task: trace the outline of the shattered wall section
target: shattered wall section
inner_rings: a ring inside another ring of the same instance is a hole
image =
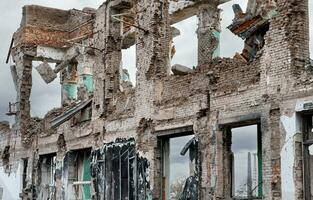
[[[24,188],[21,192],[24,199],[37,198],[41,187],[39,179],[41,173],[38,167],[44,155],[55,154],[55,199],[67,199],[77,191],[81,194],[91,183],[90,196],[112,199],[125,197],[160,199],[164,188],[162,177],[164,173],[162,146],[162,138],[181,136],[192,132],[199,143],[197,170],[199,174],[199,187],[196,189],[200,199],[231,199],[231,162],[229,152],[229,128],[245,125],[260,124],[262,135],[262,174],[264,199],[302,199],[303,183],[301,163],[301,139],[297,129],[297,116],[301,106],[297,101],[312,101],[311,72],[304,67],[308,57],[306,44],[308,36],[307,21],[307,1],[294,0],[287,2],[282,0],[268,1],[255,9],[252,2],[256,2],[258,6],[261,1],[250,1],[247,13],[267,16],[268,3],[277,3],[277,14],[266,21],[268,28],[262,36],[262,48],[257,50],[257,56],[247,62],[238,57],[233,59],[212,58],[217,47],[217,40],[210,40],[219,26],[217,5],[207,5],[192,1],[179,7],[173,12],[169,12],[169,2],[157,0],[147,1],[112,0],[104,3],[97,11],[95,15],[93,10],[78,11],[74,10],[68,11],[48,10],[59,15],[46,28],[62,27],[61,22],[71,23],[80,26],[81,30],[73,30],[72,38],[90,31],[89,26],[93,26],[93,41],[81,37],[79,43],[62,50],[58,59],[48,59],[58,63],[66,62],[60,71],[69,69],[66,57],[75,55],[74,51],[78,46],[79,53],[74,60],[77,65],[75,83],[84,88],[75,100],[48,113],[43,120],[30,118],[29,96],[31,89],[31,60],[38,59],[38,46],[24,47],[17,39],[17,45],[13,52],[16,69],[16,78],[17,98],[19,109],[16,116],[17,122],[13,132],[27,147],[17,142],[17,148],[10,145],[9,152],[18,152],[10,155],[9,162],[24,159]],[[170,75],[169,70],[169,48],[173,35],[169,24],[197,14],[201,18],[199,28],[199,41],[200,45],[199,54],[201,64],[187,73]],[[137,68],[136,87],[121,90],[120,75],[121,50],[125,44],[124,38],[128,30],[134,30],[137,55]],[[115,17],[130,11],[132,29],[126,29],[121,21]],[[91,166],[91,180],[77,178],[82,170],[82,166]],[[76,154],[91,149],[91,163],[82,158],[77,165]],[[44,39],[39,34],[40,44],[46,44],[53,47],[61,47],[61,42],[51,43],[50,38]],[[89,84],[85,75],[94,74],[93,79],[94,92],[88,93]],[[34,15],[25,18],[22,24],[33,23],[32,17],[40,17],[44,9]],[[43,26],[49,19],[43,19],[37,24]],[[28,7],[30,13],[40,7]],[[54,33],[46,33],[54,39]],[[247,14],[239,11],[239,16]],[[212,13],[213,21],[208,20]],[[73,185],[79,185],[76,191]],[[302,54],[300,46],[305,49]],[[90,69],[92,73],[83,70]]]
[[[87,37],[92,35],[92,31],[93,23],[92,17],[93,13],[89,13],[76,10],[67,11],[63,10],[55,9],[39,6],[32,5],[30,6],[25,6],[23,9],[23,17],[20,29],[15,33],[14,38],[15,42],[20,44],[35,45],[43,45],[52,47],[61,48],[71,46],[71,42],[76,42],[79,38],[83,37]]]

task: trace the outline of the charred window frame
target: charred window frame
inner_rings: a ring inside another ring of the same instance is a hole
[[[303,173],[304,181],[303,179],[304,187],[304,199],[307,200],[311,200],[312,192],[312,183],[311,179],[312,163],[312,159],[313,159],[311,154],[310,151],[313,146],[313,115],[311,114],[306,114],[302,116],[303,123],[303,148],[302,146],[303,154]]]
[[[56,168],[56,155],[54,152],[53,154],[43,155],[40,156],[39,161],[39,168],[38,168],[40,176],[39,183],[44,187],[40,187],[42,188],[41,194],[44,195],[43,198],[44,199],[54,199],[56,190],[55,186],[56,176],[55,178]]]
[[[28,158],[23,158],[25,159],[22,159],[23,166],[22,177],[22,187],[24,190],[27,186],[27,174],[28,162]]]
[[[263,177],[262,166],[263,162],[262,153],[262,136],[261,127],[260,123],[242,123],[238,124],[230,125],[225,127],[224,138],[224,143],[227,157],[226,161],[226,165],[228,173],[226,173],[226,177],[227,181],[230,185],[229,195],[233,199],[262,199],[263,195]],[[252,126],[256,126],[256,149],[257,151],[254,157],[255,162],[257,166],[253,166],[257,171],[254,178],[252,177],[254,173],[252,167],[252,154],[248,152],[247,161],[248,166],[247,169],[247,182],[243,185],[247,187],[246,195],[236,195],[236,185],[235,164],[236,160],[232,149],[233,143],[233,139],[234,129],[245,128]],[[255,185],[252,184],[254,179]]]
[[[103,148],[96,150],[92,152],[92,161],[91,165],[93,182],[96,193],[96,199],[100,199],[109,200],[113,199],[126,200],[136,200],[147,199],[151,195],[149,190],[150,186],[148,180],[148,160],[140,157],[136,151],[135,142],[134,140],[118,139],[112,143],[105,144]]]
[[[194,136],[193,127],[184,127],[182,128],[157,132],[159,142],[161,145],[161,194],[162,200],[167,200],[171,199],[170,170],[171,165],[170,158],[170,140],[173,139],[182,138],[188,136]],[[199,159],[200,157],[198,149],[198,140],[194,137],[190,138],[184,145],[182,145],[179,153],[183,156],[189,156],[189,177],[186,177],[182,185],[181,192],[178,198],[182,200],[187,199],[198,199],[199,195],[199,190],[198,192],[199,184],[200,163]],[[189,155],[186,154],[189,150]]]

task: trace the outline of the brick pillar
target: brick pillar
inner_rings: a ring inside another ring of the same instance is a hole
[[[105,80],[104,82],[105,77],[104,56],[103,52],[99,51],[95,51],[95,62],[93,66],[93,81],[94,87],[92,113],[92,118],[94,119],[98,118],[104,113],[105,109],[104,105],[105,87]],[[106,22],[106,15],[105,17],[106,11],[106,5],[103,4],[97,11],[95,19],[94,32],[98,32],[94,36],[93,40],[94,46],[95,47],[99,49],[105,49],[106,44],[105,41],[106,35],[104,31],[102,30],[105,30]]]
[[[110,4],[109,4],[106,11],[107,12],[106,31],[106,36],[105,40],[106,42],[104,58],[105,70],[105,112],[109,113],[113,111],[114,107],[113,102],[114,97],[120,89],[120,68],[122,57],[121,51],[122,45],[122,26],[121,22],[114,19],[110,16],[117,14],[119,14],[123,11],[110,7]]]
[[[33,57],[30,55],[33,53],[31,49],[21,47],[21,48],[14,49],[13,54],[13,58],[16,65],[16,73],[17,77],[16,84],[17,95],[16,99],[17,105],[16,121],[18,128],[19,133],[20,131],[22,142],[23,144],[28,143],[27,136],[27,131],[29,128],[30,118],[31,120],[30,111],[30,100],[29,102],[31,92],[32,84],[32,61]]]
[[[213,7],[209,5],[201,5],[197,14],[199,21],[197,33],[198,37],[198,65],[202,65],[208,63],[212,58],[219,57],[220,55],[220,44],[219,44],[221,28],[220,27],[220,11],[217,7]]]
[[[138,13],[135,20],[140,28],[137,29],[136,40],[136,51],[137,69],[135,101],[136,111],[135,109],[136,122],[139,128],[145,121],[149,122],[149,119],[153,118],[154,110],[154,101],[156,84],[160,77],[163,77],[169,74],[169,46],[172,36],[171,36],[169,12],[169,5],[168,1],[160,0],[152,0],[148,1],[144,0],[139,0],[137,4],[136,11]],[[153,199],[160,199],[161,189],[161,184],[159,158],[160,156],[157,147],[156,137],[152,135],[153,133],[148,130],[144,132],[145,138],[142,145],[137,149],[151,155],[149,162],[152,170],[149,170],[150,186],[153,190],[152,192]],[[138,135],[143,135],[138,131]],[[145,147],[149,149],[144,149]]]

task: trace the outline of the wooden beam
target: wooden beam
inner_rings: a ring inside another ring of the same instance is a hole
[[[9,50],[7,55],[6,64],[8,64],[10,58],[11,52],[14,42],[14,38],[13,35],[11,41],[10,45]]]

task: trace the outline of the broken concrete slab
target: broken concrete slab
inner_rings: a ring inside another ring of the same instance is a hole
[[[171,69],[174,75],[186,75],[193,72],[194,70],[185,66],[178,64],[176,64],[172,66],[172,69]]]
[[[36,67],[36,69],[44,81],[48,84],[50,83],[57,78],[57,73],[64,69],[80,55],[80,53],[78,49],[77,49],[73,52],[75,53],[64,60],[64,61],[59,64],[56,65],[54,69],[52,69],[48,62],[44,61],[43,63]]]
[[[48,84],[50,83],[57,78],[57,75],[47,62],[44,62],[42,63],[36,67],[35,68],[45,82]]]

